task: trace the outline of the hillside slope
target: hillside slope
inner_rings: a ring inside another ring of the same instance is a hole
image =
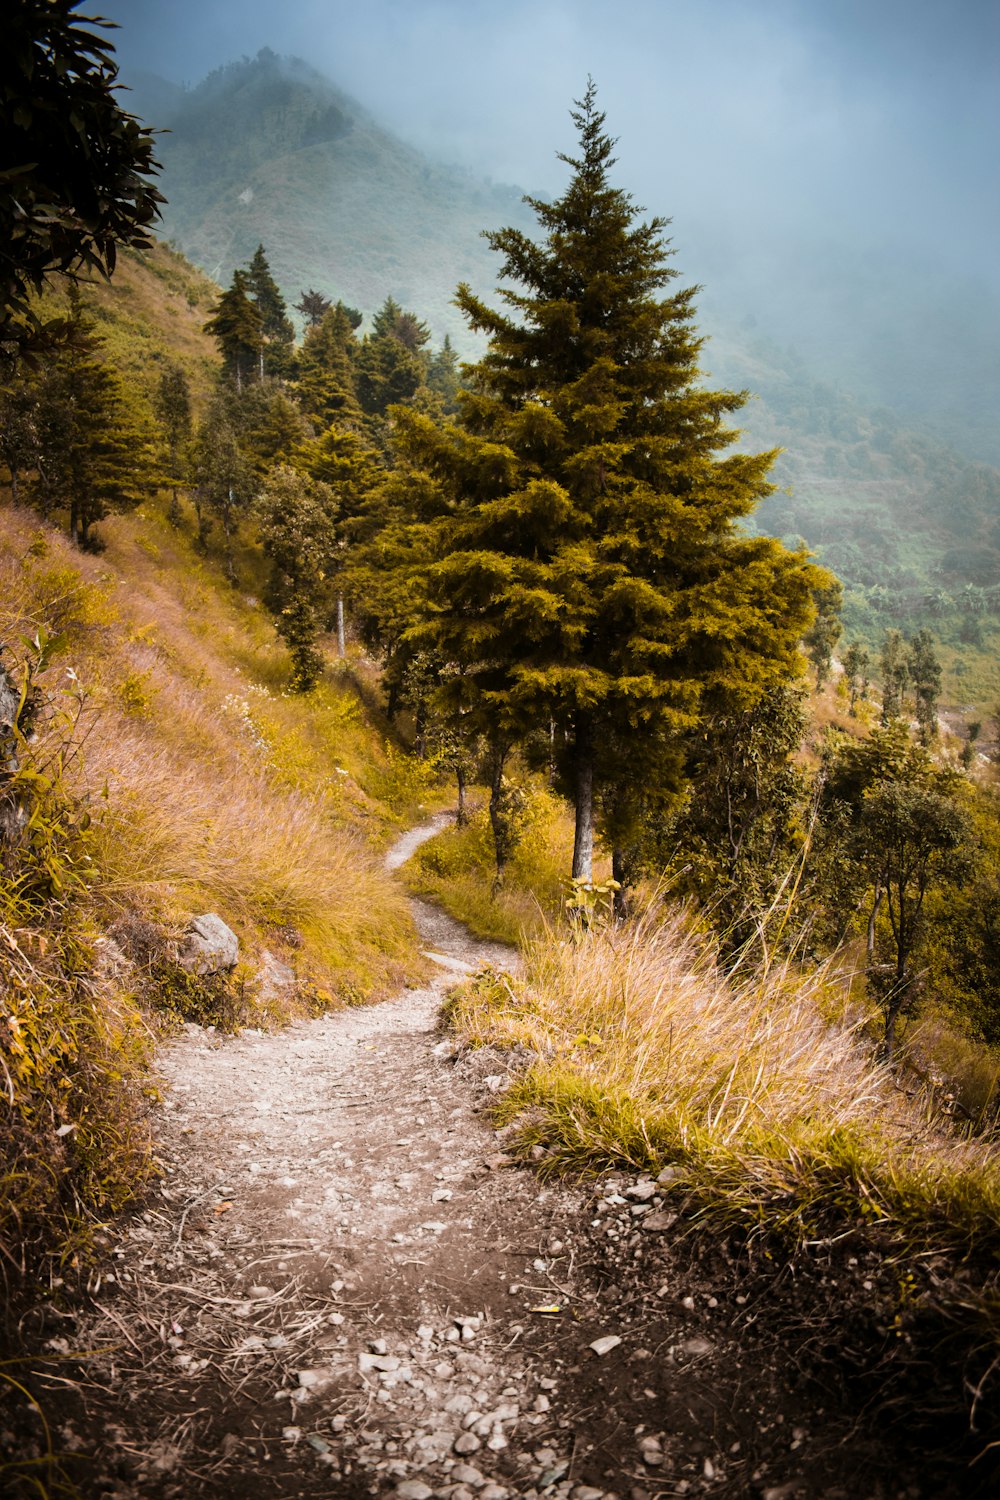
[[[212,74],[191,92],[171,91],[162,81],[139,76],[129,104],[156,125],[170,127],[158,145],[167,200],[162,228],[193,260],[223,282],[264,241],[273,272],[291,303],[309,286],[370,313],[390,295],[429,321],[437,342],[448,332],[469,347],[468,333],[451,300],[459,280],[492,286],[497,268],[479,235],[486,228],[524,220],[519,193],[433,163],[384,130],[354,101],[299,59],[280,59],[267,51]]]

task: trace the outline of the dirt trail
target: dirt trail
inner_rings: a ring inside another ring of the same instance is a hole
[[[89,1311],[57,1328],[46,1347],[56,1362],[39,1379],[41,1400],[57,1410],[57,1446],[78,1450],[81,1493],[115,1497],[360,1497],[601,1500],[698,1494],[839,1499],[962,1494],[939,1476],[919,1478],[884,1462],[854,1434],[836,1393],[805,1384],[779,1342],[755,1333],[760,1311],[741,1290],[740,1267],[722,1251],[700,1260],[691,1241],[642,1229],[660,1199],[655,1184],[610,1174],[599,1182],[552,1187],[511,1166],[479,1110],[505,1078],[497,1055],[457,1056],[437,1027],[442,994],[469,965],[516,963],[512,951],[475,941],[443,913],[415,901],[420,938],[439,969],[433,983],[384,1004],[334,1013],[273,1035],[246,1033],[231,1039],[191,1025],[161,1060],[168,1087],[158,1125],[164,1190],[117,1234]],[[405,836],[388,859],[398,866],[440,821]]]

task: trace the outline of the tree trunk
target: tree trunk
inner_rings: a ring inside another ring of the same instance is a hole
[[[617,847],[612,850],[612,878],[617,883],[613,895],[613,914],[616,921],[625,921],[629,915],[629,902],[630,874],[627,857],[623,848]]]
[[[572,879],[588,882],[592,881],[594,832],[593,803],[594,763],[591,727],[589,721],[581,719],[577,722],[576,739],[575,832],[572,872]]]
[[[336,617],[338,656],[342,661],[346,655],[344,599],[342,594],[337,594]]]
[[[466,777],[464,768],[459,764],[456,768],[457,794],[457,803],[456,826],[463,827],[467,823],[466,802]]]

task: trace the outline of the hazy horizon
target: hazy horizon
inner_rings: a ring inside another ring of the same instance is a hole
[[[903,362],[926,387],[943,358],[944,385],[964,372],[1000,400],[1000,197],[995,143],[1000,137],[1000,7],[991,0],[925,3],[787,0],[622,0],[612,14],[596,0],[512,0],[503,8],[467,0],[370,0],[363,7],[331,0],[291,0],[279,9],[264,0],[115,0],[110,9],[124,82],[140,68],[190,87],[215,68],[265,47],[305,58],[406,141],[429,154],[530,192],[558,193],[566,175],[556,153],[575,146],[568,111],[592,74],[618,146],[615,177],[649,212],[671,218],[677,265],[687,280],[704,283],[709,301],[842,370],[851,370],[878,395],[880,363],[897,344],[914,347]]]

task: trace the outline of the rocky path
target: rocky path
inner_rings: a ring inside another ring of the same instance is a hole
[[[160,1121],[163,1191],[111,1241],[91,1309],[55,1330],[45,1346],[53,1362],[40,1375],[43,1402],[58,1410],[56,1445],[77,1454],[80,1492],[117,1500],[361,1496],[464,1500],[639,1500],[695,1494],[842,1499],[960,1494],[941,1478],[890,1470],[853,1433],[839,1393],[804,1383],[782,1343],[757,1331],[766,1320],[724,1249],[700,1258],[696,1242],[672,1235],[657,1182],[613,1175],[585,1184],[550,1187],[510,1163],[480,1111],[505,1078],[502,1058],[474,1053],[459,1057],[437,1027],[441,996],[460,973],[485,961],[513,966],[513,952],[477,942],[442,913],[417,901],[414,915],[437,978],[382,1005],[334,1013],[274,1035],[219,1036],[191,1025],[162,1059],[167,1088]],[[434,824],[397,843],[389,863],[399,865]]]

